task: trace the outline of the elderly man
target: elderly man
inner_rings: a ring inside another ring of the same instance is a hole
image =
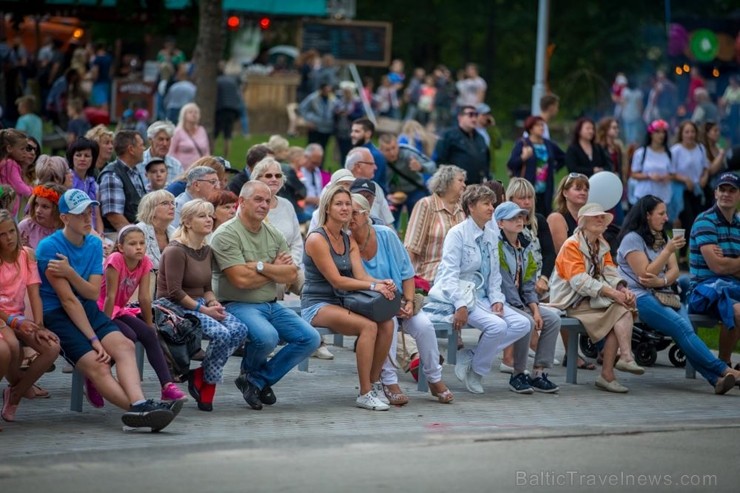
[[[372,180],[377,168],[372,153],[365,147],[356,147],[350,151],[345,162],[345,169],[349,170],[355,178],[363,178]],[[393,227],[394,217],[390,209],[382,188],[377,182],[373,182],[375,186],[375,194],[376,198],[371,209],[371,215],[382,220],[385,225]]]
[[[168,185],[183,173],[183,167],[179,160],[169,154],[170,147],[175,128],[173,124],[167,121],[156,121],[147,128],[147,138],[150,146],[144,153],[142,162],[138,164],[139,172],[146,177],[146,166],[152,159],[157,158],[164,160],[167,168],[167,180],[166,185]]]
[[[709,314],[721,320],[723,324],[719,339],[719,352],[718,357],[730,365],[732,353],[739,339],[740,309],[740,242],[740,221],[736,213],[740,200],[740,177],[733,173],[727,172],[720,175],[715,191],[716,202],[713,207],[697,216],[691,231],[689,245],[690,251],[689,258],[692,290],[689,296],[689,312]]]
[[[104,224],[107,231],[118,231],[126,225],[137,223],[136,218],[139,202],[146,192],[146,188],[143,177],[136,166],[142,161],[144,150],[144,141],[136,131],[123,130],[116,133],[114,137],[114,149],[118,157],[116,161],[108,164],[101,172],[99,176],[100,188],[99,193]]]
[[[188,170],[186,190],[175,198],[175,218],[172,224],[173,227],[179,227],[180,213],[184,204],[194,199],[200,198],[208,201],[211,194],[220,188],[220,182],[216,171],[212,168],[204,166],[198,166]]]
[[[476,131],[477,121],[479,115],[475,106],[463,105],[458,108],[458,125],[445,131],[437,144],[435,152],[439,163],[452,163],[466,171],[466,185],[479,184],[490,177],[490,171],[489,167],[490,157],[488,146],[482,136]]]
[[[220,226],[212,237],[211,246],[215,260],[213,275],[214,292],[229,313],[249,326],[249,337],[241,367],[241,373],[235,382],[249,406],[256,410],[262,409],[263,404],[272,405],[277,401],[272,387],[291,369],[309,356],[319,347],[320,337],[317,331],[294,312],[276,301],[276,284],[292,284],[298,276],[298,268],[294,263],[284,236],[271,224],[264,221],[270,209],[271,191],[263,182],[251,181],[243,186],[238,201],[238,215]],[[268,361],[268,357],[280,340],[288,343]]]

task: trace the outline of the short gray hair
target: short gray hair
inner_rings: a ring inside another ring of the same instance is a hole
[[[174,135],[175,127],[171,122],[167,121],[156,121],[150,125],[147,129],[147,137],[150,141],[154,139],[158,133],[164,131],[170,138]]]
[[[306,146],[304,153],[307,157],[308,156],[315,152],[319,152],[323,154],[324,153],[324,149],[323,148],[320,144],[316,143],[311,143]]]
[[[174,195],[170,192],[164,189],[148,192],[142,198],[139,204],[137,214],[137,220],[151,226],[153,220],[156,208],[159,203],[166,200],[174,201],[175,199]]]
[[[259,187],[260,185],[268,189],[269,192],[269,187],[264,183],[260,181],[256,180],[250,180],[245,183],[241,188],[239,196],[246,199],[250,198],[253,194],[255,189]]]
[[[250,174],[250,180],[257,180],[261,177],[272,167],[276,166],[282,175],[280,187],[281,188],[284,186],[286,177],[282,170],[281,163],[274,158],[270,156],[263,159],[256,164],[252,170]]]
[[[442,195],[448,190],[450,186],[460,173],[466,179],[466,171],[455,165],[448,164],[446,165],[440,165],[438,169],[428,181],[428,188],[431,194]]]
[[[362,161],[366,152],[368,153],[370,152],[367,148],[363,147],[355,147],[349,152],[345,160],[344,168],[348,170],[352,171],[354,167],[358,162]]]
[[[217,175],[217,172],[213,168],[205,166],[195,166],[187,171],[187,186],[189,187],[197,181],[204,178],[205,176],[213,174]]]

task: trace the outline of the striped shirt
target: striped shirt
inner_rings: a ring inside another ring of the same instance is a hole
[[[436,272],[442,257],[443,246],[445,237],[450,229],[464,220],[465,216],[460,205],[456,205],[453,211],[448,210],[440,197],[436,193],[421,199],[414,207],[407,226],[404,244],[406,248],[414,257],[413,266],[417,275],[431,282],[435,279]]]
[[[722,277],[710,269],[700,250],[703,245],[719,245],[725,258],[740,258],[740,221],[737,216],[733,215],[732,222],[728,222],[715,204],[712,208],[698,215],[691,230],[689,245],[690,249],[689,260],[692,279],[692,287],[697,284],[709,279]]]

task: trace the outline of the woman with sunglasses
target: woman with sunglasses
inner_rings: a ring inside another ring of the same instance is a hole
[[[629,199],[633,204],[643,197],[649,195],[653,195],[661,199],[669,207],[672,195],[671,154],[667,144],[669,125],[665,120],[653,120],[648,126],[644,145],[635,151],[632,159],[630,183],[631,192]],[[676,220],[673,216],[670,220]]]
[[[552,204],[554,188],[554,174],[565,165],[565,154],[556,144],[545,137],[545,120],[540,116],[530,116],[525,120],[524,127],[527,135],[517,141],[513,148],[507,165],[512,176],[524,178],[530,181],[535,188],[537,213],[548,215],[552,209]]]

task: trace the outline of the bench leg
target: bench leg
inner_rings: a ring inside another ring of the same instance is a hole
[[[450,326],[449,330],[448,335],[447,363],[451,365],[456,365],[457,345],[457,332]]]
[[[344,347],[343,340],[343,335],[341,334],[334,334],[334,346],[337,347],[343,348]]]
[[[568,346],[566,350],[567,359],[566,382],[572,384],[577,384],[578,343],[579,332],[572,329],[568,331]]]
[[[696,379],[696,372],[688,360],[686,361],[685,372],[685,378],[690,379]]]
[[[79,370],[75,368],[72,375],[72,384],[71,393],[70,410],[76,412],[81,412],[82,410],[83,392],[84,376]]]
[[[136,356],[136,361],[140,376],[140,380],[143,382],[144,359],[145,355],[145,350],[143,346],[140,342],[137,342],[135,346]]]
[[[309,359],[311,358],[306,358],[306,359],[299,363],[298,365],[298,369],[299,371],[308,372],[309,364]]]

